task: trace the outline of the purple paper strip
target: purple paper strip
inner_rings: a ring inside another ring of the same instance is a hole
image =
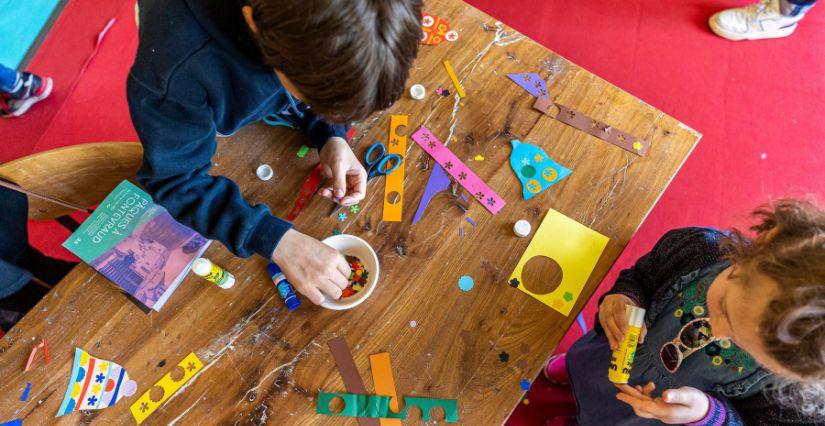
[[[411,223],[414,224],[419,221],[431,200],[439,193],[449,189],[450,179],[444,170],[439,164],[435,164],[432,169],[430,176],[427,182],[416,212]]]
[[[474,228],[477,225],[475,221],[472,218],[468,217],[467,216],[466,221],[469,222]]]
[[[535,97],[548,97],[548,92],[546,83],[537,73],[521,73],[519,74],[508,74],[508,77],[517,84]]]

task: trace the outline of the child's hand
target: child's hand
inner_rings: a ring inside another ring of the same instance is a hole
[[[347,287],[351,269],[342,254],[323,243],[313,238],[294,230],[289,230],[281,239],[273,253],[272,260],[280,267],[287,279],[293,287],[317,305],[324,301],[323,293],[333,299],[339,299],[342,294],[342,290]]]
[[[363,166],[356,157],[346,141],[339,137],[333,137],[328,140],[319,153],[322,166],[323,174],[331,184],[320,191],[322,196],[332,199],[342,205],[347,206],[356,204],[365,198],[367,174]]]
[[[700,390],[690,387],[683,387],[676,389],[670,389],[663,392],[661,397],[654,398],[651,394],[655,388],[654,383],[650,382],[643,388],[639,386],[633,387],[626,385],[615,385],[621,392],[617,394],[616,398],[631,406],[637,416],[649,419],[655,419],[668,424],[684,424],[696,422],[703,419],[707,414],[710,407],[710,403],[706,394]]]
[[[605,297],[599,307],[598,315],[599,321],[605,331],[611,349],[615,350],[623,339],[628,327],[627,322],[627,317],[625,305],[629,305],[638,306],[638,304],[628,297],[621,294],[610,294]],[[647,332],[646,325],[643,324],[641,331],[639,343],[644,343],[645,337]]]

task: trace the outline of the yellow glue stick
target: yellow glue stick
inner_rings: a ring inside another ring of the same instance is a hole
[[[230,288],[235,284],[235,279],[233,275],[224,269],[205,258],[199,258],[193,263],[192,268],[193,273],[200,276],[224,289]]]
[[[644,320],[646,310],[629,304],[626,307],[628,323],[628,328],[624,337],[617,348],[613,351],[610,362],[608,377],[611,382],[617,384],[627,384],[630,378],[630,373],[632,369],[636,353],[637,346]]]

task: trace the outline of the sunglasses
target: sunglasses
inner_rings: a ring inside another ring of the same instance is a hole
[[[711,331],[711,326],[708,318],[697,318],[685,324],[675,339],[663,345],[660,351],[660,356],[663,366],[671,373],[675,373],[678,369],[685,358],[709,345],[718,339],[713,337]]]

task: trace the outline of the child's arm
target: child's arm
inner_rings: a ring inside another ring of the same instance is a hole
[[[175,219],[211,239],[220,240],[232,253],[245,258],[256,252],[269,260],[281,237],[294,226],[286,221],[273,216],[265,205],[252,206],[243,199],[237,184],[223,176],[210,176],[211,160],[216,150],[216,131],[211,108],[202,89],[193,82],[186,87],[177,86],[181,97],[171,93],[157,93],[131,76],[126,83],[131,116],[144,148],[143,163],[137,174],[138,181],[152,196],[154,201],[166,208]]]
[[[660,288],[672,284],[672,279],[717,262],[721,256],[719,241],[723,234],[718,230],[707,228],[681,228],[669,231],[657,243],[651,251],[643,256],[631,267],[622,271],[616,281],[613,287],[607,294],[623,294],[638,302],[640,307],[647,309],[653,296]]]

